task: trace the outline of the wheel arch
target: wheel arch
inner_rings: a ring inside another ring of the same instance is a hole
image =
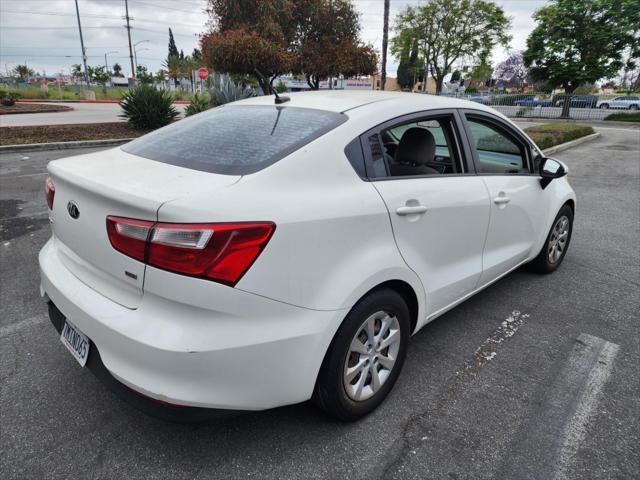
[[[567,205],[571,208],[573,214],[575,215],[575,200],[571,198],[564,202],[564,203],[561,208]]]
[[[404,280],[395,279],[383,282],[370,289],[365,294],[360,297],[359,301],[374,291],[379,289],[388,288],[398,293],[405,301],[409,310],[410,316],[411,333],[413,334],[417,326],[420,307],[417,294],[412,286]]]

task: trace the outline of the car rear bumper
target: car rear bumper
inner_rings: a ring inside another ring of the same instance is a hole
[[[39,256],[41,275],[41,294],[51,302],[50,311],[52,322],[60,329],[66,317],[92,341],[88,366],[103,381],[116,391],[129,388],[156,401],[195,408],[193,414],[198,417],[197,409],[258,410],[304,401],[310,398],[323,357],[336,329],[346,312],[310,310],[286,304],[211,282],[211,295],[220,297],[220,311],[206,310],[145,293],[138,309],[126,308],[105,297],[84,284],[67,269],[58,257],[55,236],[42,249]]]

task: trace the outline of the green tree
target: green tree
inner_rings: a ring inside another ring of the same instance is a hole
[[[73,76],[78,77],[82,76],[83,69],[81,64],[73,64],[71,68],[71,72]],[[114,71],[115,69],[115,64],[114,66]]]
[[[104,66],[99,66],[95,67],[89,66],[87,67],[88,71],[89,79],[106,87],[106,83],[109,81],[110,75],[106,70]]]
[[[298,22],[297,33],[293,46],[295,57],[294,73],[303,74],[312,89],[318,89],[320,80],[332,76],[342,75],[346,76],[370,75],[376,73],[378,60],[376,52],[371,46],[363,44],[359,37],[360,27],[358,15],[350,1],[346,0],[307,0],[297,3],[295,15]]]
[[[179,57],[179,54],[174,38],[171,28],[169,28],[169,36],[168,53],[168,57],[173,56]]]
[[[122,74],[122,68],[118,63],[114,63],[113,67],[113,75],[116,77],[121,77],[125,76]]]
[[[25,64],[23,65],[17,65],[13,70],[13,74],[18,77],[19,77],[21,82],[23,82],[27,81],[27,79],[35,74],[35,72]]]
[[[454,63],[460,58],[477,59],[485,52],[489,51],[497,44],[507,46],[511,38],[507,33],[511,23],[501,7],[490,1],[480,0],[429,0],[424,6],[408,7],[397,16],[395,20],[397,35],[392,41],[392,53],[399,54],[406,42],[416,39],[421,48],[421,56],[435,80],[437,92],[441,92],[444,78]]]
[[[257,2],[244,2],[236,0],[209,0],[208,11],[211,17],[212,30],[202,37],[203,57],[208,66],[217,70],[242,75],[257,75],[259,84],[264,93],[270,93],[273,80],[281,74],[290,72],[303,74],[312,88],[318,88],[320,79],[339,74],[347,76],[374,73],[377,66],[377,57],[372,47],[360,43],[358,15],[348,0],[264,0]]]
[[[406,43],[402,48],[402,51],[400,55],[400,59],[397,71],[397,83],[402,89],[409,88],[413,85],[412,80],[413,76],[411,72],[410,57],[411,52],[410,48],[410,44]]]
[[[210,16],[212,29],[201,37],[201,42],[203,57],[207,66],[219,71],[244,75],[255,75],[259,71],[258,82],[265,95],[271,92],[270,82],[279,75],[293,70],[294,56],[290,48],[296,33],[296,23],[294,19],[297,3],[293,0],[263,0],[259,2],[249,2],[234,0],[208,0],[207,12]],[[307,0],[300,0],[301,5]]]
[[[481,54],[474,66],[472,68],[469,74],[469,79],[477,84],[486,85],[490,82],[493,71],[493,68],[490,59],[490,52],[486,52]]]
[[[137,65],[136,72],[136,77],[139,82],[144,85],[148,84],[152,84],[154,80],[153,74],[149,72],[146,66],[142,65]]]
[[[181,78],[182,74],[182,62],[177,55],[169,55],[167,59],[163,63],[163,67],[165,68],[170,79],[174,80],[174,86],[178,86],[178,78]]]
[[[550,4],[536,11],[533,16],[537,23],[527,40],[527,48],[523,55],[525,63],[530,69],[530,75],[534,81],[545,81],[554,86],[562,86],[567,94],[573,93],[578,86],[587,83],[592,83],[600,79],[614,77],[623,67],[632,68],[640,54],[640,6],[637,0],[551,0]],[[626,52],[627,60],[623,60]],[[563,102],[568,106],[571,102]]]

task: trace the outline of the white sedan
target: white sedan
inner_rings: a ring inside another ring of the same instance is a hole
[[[561,264],[570,244],[576,197],[566,178],[567,168],[559,161],[545,157],[526,134],[498,112],[475,102],[411,93],[330,91],[292,94],[289,102],[276,105],[272,96],[254,98],[219,107],[167,126],[121,147],[50,162],[46,187],[53,233],[39,255],[42,295],[48,302],[51,320],[71,354],[122,397],[145,411],[169,419],[197,420],[228,410],[259,410],[311,400],[336,418],[353,421],[382,403],[400,374],[412,333],[523,264],[541,272],[552,272]]]
[[[623,109],[638,110],[640,107],[640,96],[626,96],[619,96],[612,99],[602,100],[598,100],[596,107],[603,109]]]

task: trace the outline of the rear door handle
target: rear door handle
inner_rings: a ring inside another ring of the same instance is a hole
[[[498,205],[510,203],[510,198],[506,196],[499,196],[495,198],[494,199],[494,203]]]
[[[399,207],[396,211],[397,215],[402,216],[417,214],[424,214],[428,210],[426,206],[420,205],[414,206],[407,206]]]

